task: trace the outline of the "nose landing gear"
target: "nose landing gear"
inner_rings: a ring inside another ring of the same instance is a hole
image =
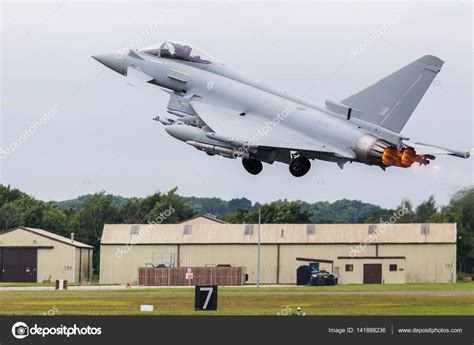
[[[292,160],[289,166],[290,173],[295,177],[299,177],[303,176],[310,170],[311,164],[308,158],[304,157],[306,156],[299,155]]]
[[[258,174],[262,171],[263,167],[261,161],[254,159],[247,158],[243,158],[242,161],[242,163],[247,172],[248,172],[253,175],[257,175]]]

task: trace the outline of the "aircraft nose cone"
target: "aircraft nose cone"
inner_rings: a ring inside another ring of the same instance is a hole
[[[121,58],[117,57],[115,54],[102,54],[98,55],[93,55],[92,58],[93,58],[102,64],[116,72],[125,75],[126,73],[127,66],[126,61],[123,57]]]

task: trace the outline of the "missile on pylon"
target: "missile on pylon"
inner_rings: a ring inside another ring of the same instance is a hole
[[[167,125],[171,125],[175,123],[175,120],[174,120],[167,118],[163,118],[163,119],[158,116],[156,116],[156,117],[152,119],[155,121],[157,121],[161,123],[166,126]]]

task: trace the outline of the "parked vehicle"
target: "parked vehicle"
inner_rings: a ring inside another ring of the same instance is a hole
[[[319,271],[321,272],[313,273],[311,276],[308,286],[327,286],[336,285],[337,283],[337,278],[331,273],[324,271]]]

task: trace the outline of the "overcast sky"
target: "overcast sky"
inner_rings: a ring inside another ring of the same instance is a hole
[[[102,190],[125,196],[141,196],[178,186],[181,195],[229,198],[242,197],[264,202],[280,199],[315,201],[348,198],[394,207],[406,196],[416,204],[434,194],[439,204],[445,204],[457,189],[473,184],[474,161],[442,156],[428,167],[388,170],[357,164],[347,164],[342,172],[334,163],[315,161],[310,172],[302,178],[293,178],[284,164],[264,165],[263,173],[253,177],[242,168],[241,161],[209,156],[167,135],[162,126],[151,119],[157,115],[165,115],[168,95],[150,84],[134,88],[125,84],[125,79],[89,57],[94,54],[113,52],[137,41],[139,48],[167,40],[184,41],[198,46],[241,73],[321,104],[328,98],[340,100],[426,54],[436,55],[445,61],[444,66],[404,129],[403,134],[417,141],[434,143],[460,149],[473,147],[472,28],[472,6],[470,2],[376,3],[331,3],[245,3],[227,2],[205,3],[164,3],[64,2],[31,4],[21,3],[2,3],[1,66],[1,148],[6,149],[36,122],[43,122],[30,137],[23,137],[14,150],[1,159],[0,180],[44,200],[62,200]],[[379,37],[365,45],[376,30]]]

